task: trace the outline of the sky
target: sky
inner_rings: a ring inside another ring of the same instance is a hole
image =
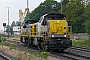
[[[19,21],[19,11],[20,9],[24,12],[27,5],[26,2],[27,4],[27,0],[0,0],[0,30],[4,30],[3,23],[6,23],[7,26],[8,22],[8,8],[6,7],[10,7],[9,10],[9,24],[10,26],[13,21]],[[37,7],[41,4],[39,3],[46,1],[44,0],[28,0],[29,2],[29,7],[30,11],[32,11]],[[55,0],[59,2],[61,1],[59,0]]]

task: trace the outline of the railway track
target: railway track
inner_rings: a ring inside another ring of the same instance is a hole
[[[0,58],[3,60],[11,60],[11,59],[4,55],[0,53]]]
[[[88,49],[85,47],[81,47],[77,46],[79,47],[74,46],[70,48],[78,51],[81,51],[90,52],[90,49]]]
[[[11,56],[12,55],[7,54],[4,52],[0,50],[0,60],[17,60],[19,59]]]
[[[66,52],[64,53],[72,54],[70,55],[75,56],[79,59],[77,60],[90,60],[90,49],[89,49],[85,47],[78,47],[74,46],[70,48],[69,47],[69,51],[68,49],[64,51]]]
[[[54,56],[53,57],[55,57],[55,55],[58,56],[61,58],[63,57],[63,59],[62,60],[90,60],[90,56],[89,56],[90,55],[90,49],[88,49],[84,47],[76,47],[74,46],[70,48],[70,50],[67,51],[64,51],[62,54],[60,51],[59,53],[51,52],[51,54],[53,54]],[[14,39],[13,41],[10,40],[7,40],[8,42],[13,42],[13,43],[20,44],[21,45],[21,43],[20,42],[18,42]],[[85,55],[84,53],[86,53]],[[80,52],[81,52],[81,53]],[[82,52],[83,52],[83,53]],[[88,53],[88,54],[87,53]],[[87,55],[86,55],[87,54]]]
[[[90,60],[90,58],[88,57],[75,54],[67,52],[60,53],[62,52],[58,53],[53,52],[51,53],[57,56],[62,57],[66,60],[66,59],[69,60]]]

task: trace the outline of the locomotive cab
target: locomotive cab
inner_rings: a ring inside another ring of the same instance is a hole
[[[46,43],[49,49],[55,50],[54,49],[56,50],[61,49],[59,50],[63,50],[67,48],[72,46],[72,41],[70,40],[71,36],[71,32],[72,34],[71,29],[71,27],[69,31],[69,27],[65,17],[65,15],[61,14],[47,14],[43,16],[42,16],[39,22],[39,27],[43,28],[38,30],[40,31],[37,32],[40,32],[40,36],[43,36],[44,40]]]

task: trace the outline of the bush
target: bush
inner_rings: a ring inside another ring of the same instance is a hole
[[[79,40],[72,40],[73,47],[74,46],[80,46],[90,48],[90,40],[86,39],[83,39]]]
[[[86,31],[89,35],[89,40],[90,38],[90,20],[89,20],[87,21],[86,22],[86,28],[85,26]]]
[[[39,55],[43,58],[47,58],[47,57],[49,54],[49,52],[43,52]]]
[[[0,42],[2,42],[2,38],[0,36]]]

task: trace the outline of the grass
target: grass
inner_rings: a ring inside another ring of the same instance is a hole
[[[40,53],[41,58],[47,58],[47,56],[51,53],[47,52],[41,52],[41,55]]]
[[[19,48],[19,47],[13,44],[11,44],[6,42],[2,43],[6,46],[8,46],[12,49],[16,49],[15,50]]]
[[[88,39],[82,39],[78,40],[72,40],[72,45],[75,46],[80,46],[90,48],[90,40]]]
[[[9,36],[12,38],[20,38],[20,36]]]
[[[24,51],[27,52],[36,57],[39,57],[45,59],[47,58],[47,56],[51,53],[49,52],[40,51],[30,50],[25,51],[27,50]]]
[[[39,57],[43,59],[46,59],[47,57],[50,53],[48,52],[41,51],[43,52],[40,51],[30,50],[25,49],[27,50],[24,50],[20,48],[14,44],[11,44],[7,42],[4,42],[3,45],[11,47],[9,48],[12,49],[18,50],[24,52],[26,52],[35,57]],[[1,42],[0,44],[1,46]]]

